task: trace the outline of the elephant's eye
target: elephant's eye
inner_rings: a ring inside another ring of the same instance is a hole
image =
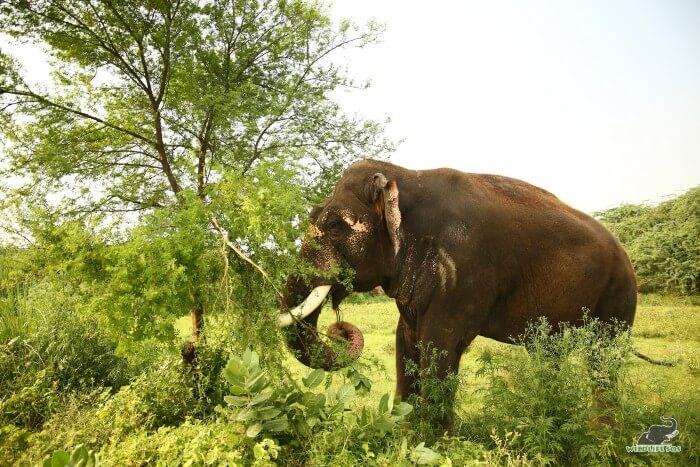
[[[328,225],[327,223],[327,228],[330,234],[334,236],[337,236],[342,234],[346,225],[343,221],[336,219],[329,221]]]

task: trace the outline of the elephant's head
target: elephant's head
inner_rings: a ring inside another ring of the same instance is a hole
[[[340,303],[350,293],[339,271],[352,270],[350,279],[353,291],[364,292],[386,283],[394,269],[397,255],[401,247],[401,214],[399,210],[399,191],[396,181],[379,172],[367,171],[368,167],[360,163],[347,170],[337,185],[333,195],[323,206],[315,208],[311,213],[311,224],[300,252],[321,274],[305,281],[295,275],[288,279],[283,300],[283,310],[295,308],[280,315],[280,325],[290,327],[287,336],[288,345],[295,353],[298,359],[307,366],[331,369],[343,366],[338,354],[320,340],[316,327],[321,308],[327,295],[331,295],[333,308],[337,309]],[[351,358],[358,356],[362,348],[362,333],[347,322],[330,328],[328,334],[343,337],[347,340]]]

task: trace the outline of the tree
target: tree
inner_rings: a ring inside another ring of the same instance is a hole
[[[621,241],[629,254],[637,274],[639,291],[644,292],[668,292],[689,295],[700,293],[700,187],[696,187],[673,199],[654,206],[625,205],[596,213],[596,217],[602,221]]]
[[[25,181],[10,197],[19,205],[40,205],[66,219],[132,213],[127,219],[151,219],[151,231],[177,230],[179,223],[163,224],[170,214],[192,209],[194,215],[172,214],[199,224],[198,234],[212,237],[211,217],[219,219],[223,233],[238,240],[240,248],[253,255],[271,244],[285,249],[298,233],[288,232],[284,240],[256,229],[252,236],[248,216],[266,204],[261,199],[287,198],[291,192],[306,199],[270,215],[289,232],[307,205],[325,194],[337,173],[355,157],[380,156],[392,148],[381,136],[381,125],[345,115],[330,97],[335,89],[356,85],[330,57],[345,47],[362,47],[377,40],[380,28],[371,23],[362,29],[344,21],[335,26],[319,4],[295,0],[152,0],[135,7],[133,2],[114,0],[21,0],[0,5],[0,19],[6,32],[19,39],[46,45],[55,63],[54,84],[48,89],[34,89],[22,77],[14,60],[0,51],[0,129],[6,140],[3,176]],[[188,288],[193,304],[193,337],[198,339],[203,313],[202,288],[194,278]],[[174,231],[158,236],[165,246],[184,239]],[[305,187],[303,192],[288,191],[290,186]],[[202,248],[211,248],[211,241],[200,243]],[[251,208],[251,198],[261,203]]]

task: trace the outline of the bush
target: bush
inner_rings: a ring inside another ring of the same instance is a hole
[[[126,361],[115,354],[116,344],[95,322],[78,317],[71,306],[70,300],[51,288],[50,284],[39,284],[21,301],[14,303],[15,309],[29,322],[25,328],[31,331],[0,343],[0,381],[4,381],[0,388],[0,423],[37,428],[54,413],[60,410],[71,393],[102,387],[120,388],[128,379],[128,369]],[[38,296],[52,297],[52,302],[47,301],[40,304],[34,298]]]
[[[365,379],[351,368],[341,372],[345,377],[345,383],[339,387],[332,386],[333,376],[320,369],[312,370],[302,381],[301,385],[289,377],[277,387],[273,386],[265,368],[261,366],[257,352],[247,350],[241,358],[232,355],[223,373],[229,385],[230,395],[225,397],[226,403],[234,409],[231,415],[232,420],[243,425],[246,436],[252,439],[271,439],[285,449],[285,456],[305,464],[312,463],[310,457],[320,457],[334,464],[338,462],[337,456],[348,456],[352,448],[363,447],[365,453],[382,445],[388,434],[392,433],[413,408],[405,402],[395,402],[389,394],[382,395],[375,410],[366,406],[358,410],[349,410],[349,406],[355,397],[356,390],[365,388]]]
[[[597,213],[596,217],[618,237],[625,247],[635,268],[638,279],[638,284],[640,292],[668,292],[687,295],[700,293],[700,264],[697,259],[700,255],[700,186],[676,198],[656,206],[625,205]]]
[[[483,442],[495,449],[500,449],[496,440],[505,440],[516,457],[527,458],[544,465],[597,465],[620,461],[624,453],[624,446],[632,432],[621,432],[619,426],[630,427],[628,410],[631,387],[627,378],[625,362],[631,349],[629,332],[617,326],[605,324],[596,320],[587,320],[582,327],[563,326],[555,331],[546,321],[542,320],[528,328],[520,343],[525,347],[505,357],[487,352],[480,357],[481,367],[478,374],[486,377],[489,384],[485,391],[483,416],[471,421],[470,433],[476,433]]]
[[[89,393],[75,394],[62,404],[60,411],[56,411],[43,425],[41,431],[32,435],[29,446],[21,459],[27,463],[35,463],[58,449],[69,451],[80,444],[96,451],[131,439],[135,437],[148,436],[162,427],[180,425],[193,415],[197,408],[189,382],[182,370],[180,362],[165,361],[138,376],[113,395],[108,389],[94,390]]]

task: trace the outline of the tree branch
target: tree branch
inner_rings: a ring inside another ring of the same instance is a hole
[[[29,90],[25,91],[4,88],[0,88],[0,95],[7,94],[26,97],[29,97],[47,106],[55,108],[102,124],[114,130],[131,136],[149,144],[155,146],[157,142],[140,134],[114,124],[107,121],[101,118],[66,106],[52,101],[45,97],[35,93]]]
[[[213,216],[211,219],[212,224],[222,237],[222,241],[227,245],[242,259],[250,264],[258,270],[261,274],[271,285],[280,297],[282,297],[281,293],[274,284],[266,272],[235,246],[230,240],[227,233],[220,227],[218,223]]]

